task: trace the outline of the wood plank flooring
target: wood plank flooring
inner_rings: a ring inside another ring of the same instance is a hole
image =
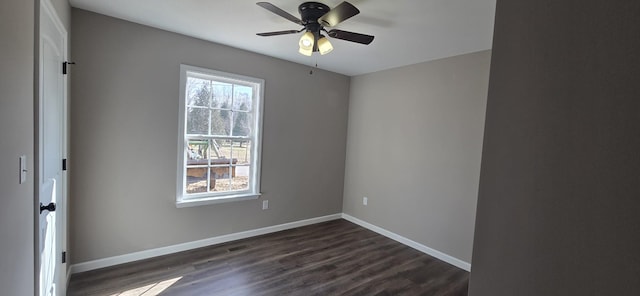
[[[341,219],[179,253],[77,274],[71,277],[68,295],[146,295],[223,295],[227,296],[254,295],[419,295],[467,295],[468,273],[458,268],[347,221]]]

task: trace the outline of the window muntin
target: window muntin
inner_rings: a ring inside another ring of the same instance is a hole
[[[189,66],[181,65],[180,131],[178,165],[177,202],[182,203],[198,201],[207,201],[216,202],[232,200],[236,198],[257,197],[259,193],[259,174],[261,134],[261,119],[262,97],[264,80]]]

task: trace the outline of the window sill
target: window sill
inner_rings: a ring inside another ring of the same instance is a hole
[[[201,198],[187,199],[176,201],[176,207],[181,208],[192,207],[206,205],[223,203],[239,201],[250,200],[254,200],[259,198],[261,194],[259,193],[245,193],[247,194],[242,194],[223,196],[209,197]]]

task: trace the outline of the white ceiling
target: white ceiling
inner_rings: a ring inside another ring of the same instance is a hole
[[[301,29],[301,27],[256,5],[257,1],[233,0],[69,0],[72,6],[106,15],[254,52],[302,64],[315,66],[327,70],[352,76],[491,48],[496,0],[348,0],[362,12],[333,28],[376,36],[369,46],[330,38],[335,50],[324,57],[315,52],[311,58],[298,54],[298,34],[265,37],[255,36],[261,32]],[[293,15],[299,17],[297,9],[302,0],[271,0],[270,2]],[[332,8],[343,0],[318,0]]]

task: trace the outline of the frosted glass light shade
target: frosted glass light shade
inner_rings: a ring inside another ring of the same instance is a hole
[[[304,55],[307,56],[311,56],[313,51],[311,50],[313,49],[306,49],[302,47],[299,48],[299,53]]]
[[[326,37],[322,36],[318,41],[318,49],[321,55],[324,55],[332,51],[333,50],[333,46],[332,45]]]
[[[299,45],[301,49],[306,49],[304,50],[310,49],[308,50],[313,50],[314,43],[315,39],[313,33],[309,31],[306,31],[301,37],[299,41]]]

